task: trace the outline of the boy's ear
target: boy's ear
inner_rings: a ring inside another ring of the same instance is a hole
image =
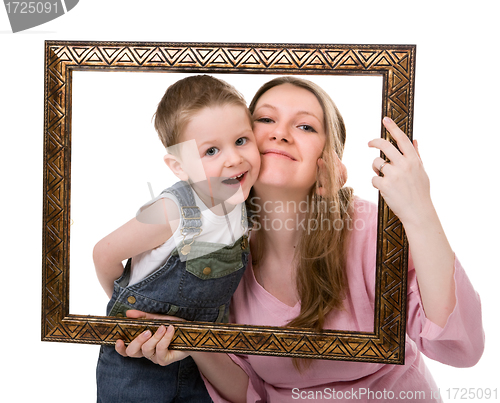
[[[181,180],[186,181],[188,180],[188,176],[185,172],[182,166],[182,164],[179,158],[174,155],[170,154],[166,154],[164,157],[164,160],[166,164],[175,175]]]

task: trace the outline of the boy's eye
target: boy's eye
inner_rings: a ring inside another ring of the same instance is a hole
[[[264,117],[260,118],[254,120],[257,122],[266,123],[271,123],[274,121],[270,118]]]
[[[300,125],[297,127],[307,132],[316,132],[316,131],[312,126],[305,124],[304,125]]]
[[[246,144],[247,140],[247,138],[243,137],[239,138],[238,138],[235,143],[237,146],[241,146],[245,144]]]
[[[219,152],[218,148],[214,147],[212,147],[208,149],[205,153],[205,155],[209,156],[213,156],[217,154]]]

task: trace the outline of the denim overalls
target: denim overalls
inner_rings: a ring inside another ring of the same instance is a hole
[[[210,244],[205,242],[196,241],[196,234],[201,233],[201,210],[196,206],[192,188],[184,182],[179,182],[164,191],[173,194],[177,199],[181,208],[181,234],[191,236],[188,242],[174,250],[164,265],[141,281],[129,287],[131,259],[127,263],[123,275],[115,281],[113,294],[107,308],[107,316],[125,316],[126,310],[133,309],[176,316],[188,320],[218,322],[223,321],[227,315],[230,300],[242,277],[249,258],[249,245],[246,233],[232,245],[228,246]],[[145,358],[125,358],[118,354],[112,346],[101,346],[97,369],[97,399],[98,403],[153,402],[212,402],[197,368],[191,357],[164,367],[153,363]],[[241,219],[247,221],[245,212]],[[187,255],[187,259],[181,259],[181,255]]]

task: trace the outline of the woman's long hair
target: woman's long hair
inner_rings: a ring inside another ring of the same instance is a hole
[[[318,180],[311,190],[308,199],[308,210],[306,214],[306,223],[317,223],[316,230],[303,231],[295,253],[297,289],[301,305],[300,314],[289,322],[288,326],[314,329],[320,332],[323,328],[326,315],[333,310],[342,309],[347,287],[345,264],[346,247],[352,222],[351,218],[353,197],[351,188],[343,187],[338,191],[341,173],[337,172],[335,161],[335,153],[342,158],[346,135],[345,125],[337,107],[325,91],[312,82],[291,76],[283,76],[266,83],[258,90],[249,107],[253,115],[258,99],[267,91],[276,86],[288,83],[307,90],[315,95],[323,110],[326,141],[322,156],[328,174],[326,183],[321,183],[325,190],[324,196],[317,196]],[[252,252],[253,259],[257,265],[264,252],[265,248],[257,232]],[[295,365],[299,368],[298,361],[294,360]]]

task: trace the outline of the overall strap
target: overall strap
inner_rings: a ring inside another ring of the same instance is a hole
[[[180,232],[183,237],[182,244],[177,247],[182,260],[188,256],[191,250],[191,246],[197,236],[201,234],[202,230],[201,210],[196,204],[193,192],[194,192],[190,185],[184,181],[180,181],[165,191],[172,194],[176,197],[179,204],[181,216],[181,223]]]
[[[181,230],[185,235],[199,234],[202,225],[200,208],[196,204],[191,186],[186,181],[179,181],[165,191],[171,193],[177,198],[180,207],[181,219]]]

